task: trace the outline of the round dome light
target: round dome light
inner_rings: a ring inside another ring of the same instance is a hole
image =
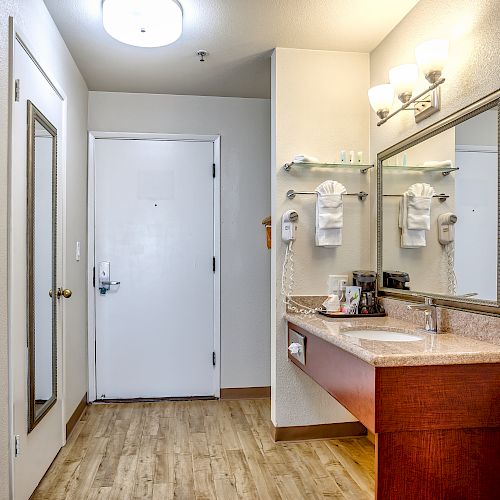
[[[142,47],[158,47],[170,44],[177,40],[182,33],[182,8],[176,0],[104,0],[103,7],[103,25],[108,34],[122,43]]]

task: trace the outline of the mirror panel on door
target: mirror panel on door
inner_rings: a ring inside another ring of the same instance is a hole
[[[28,431],[32,430],[57,400],[56,368],[57,352],[57,337],[56,304],[58,295],[56,270],[57,162],[56,153],[57,130],[32,103],[28,101],[28,134],[27,197],[28,231],[27,235],[28,301],[28,342],[29,364],[28,389],[29,400],[28,411]]]
[[[461,302],[499,307],[498,231],[499,221],[498,100],[496,96],[485,105],[439,127],[435,125],[426,135],[425,131],[379,155],[378,162],[379,192],[378,270],[383,290],[387,293],[429,295]]]

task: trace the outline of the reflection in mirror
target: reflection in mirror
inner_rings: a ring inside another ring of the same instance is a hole
[[[498,108],[492,107],[393,156],[382,160],[383,190],[383,249],[382,254],[384,287],[427,294],[441,295],[497,302],[498,218]]]
[[[56,390],[56,293],[51,292],[56,289],[55,241],[56,233],[56,147],[57,131],[31,102],[28,102],[28,254],[28,313],[29,375],[29,430],[31,431],[57,400]]]

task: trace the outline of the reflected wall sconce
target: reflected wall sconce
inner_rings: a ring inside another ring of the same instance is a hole
[[[449,41],[444,39],[437,39],[425,42],[415,48],[415,53],[417,64],[405,64],[389,69],[389,84],[378,85],[369,89],[368,94],[370,104],[380,119],[376,126],[383,124],[401,111],[406,110],[414,111],[415,120],[417,123],[440,110],[441,101],[440,86],[445,80],[441,75],[448,56]],[[418,78],[419,68],[430,85],[425,90],[414,96],[413,92]],[[400,107],[391,112],[395,94],[402,103]]]

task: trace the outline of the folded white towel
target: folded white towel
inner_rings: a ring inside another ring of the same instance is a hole
[[[318,158],[312,156],[300,155],[296,155],[293,160],[294,163],[319,163],[319,162]]]
[[[315,238],[316,246],[333,247],[342,245],[343,210],[343,204],[342,195],[347,192],[346,187],[335,181],[328,180],[322,183],[315,190],[317,194],[316,213],[316,233]]]
[[[318,196],[317,202],[318,206],[318,227],[321,229],[337,229],[343,227],[343,202],[342,195],[338,194],[324,194]]]
[[[451,160],[446,160],[442,161],[427,161],[423,163],[424,168],[425,167],[444,168],[448,167],[452,168],[453,164]]]
[[[404,193],[400,201],[399,218],[399,226],[401,229],[401,248],[417,248],[426,246],[426,239],[425,230],[420,230],[408,229],[407,220],[408,222],[408,194]]]
[[[432,198],[435,193],[434,188],[428,184],[424,183],[417,183],[410,186],[407,192],[406,202],[407,206],[407,228],[411,230],[430,230],[430,220],[431,204]]]

